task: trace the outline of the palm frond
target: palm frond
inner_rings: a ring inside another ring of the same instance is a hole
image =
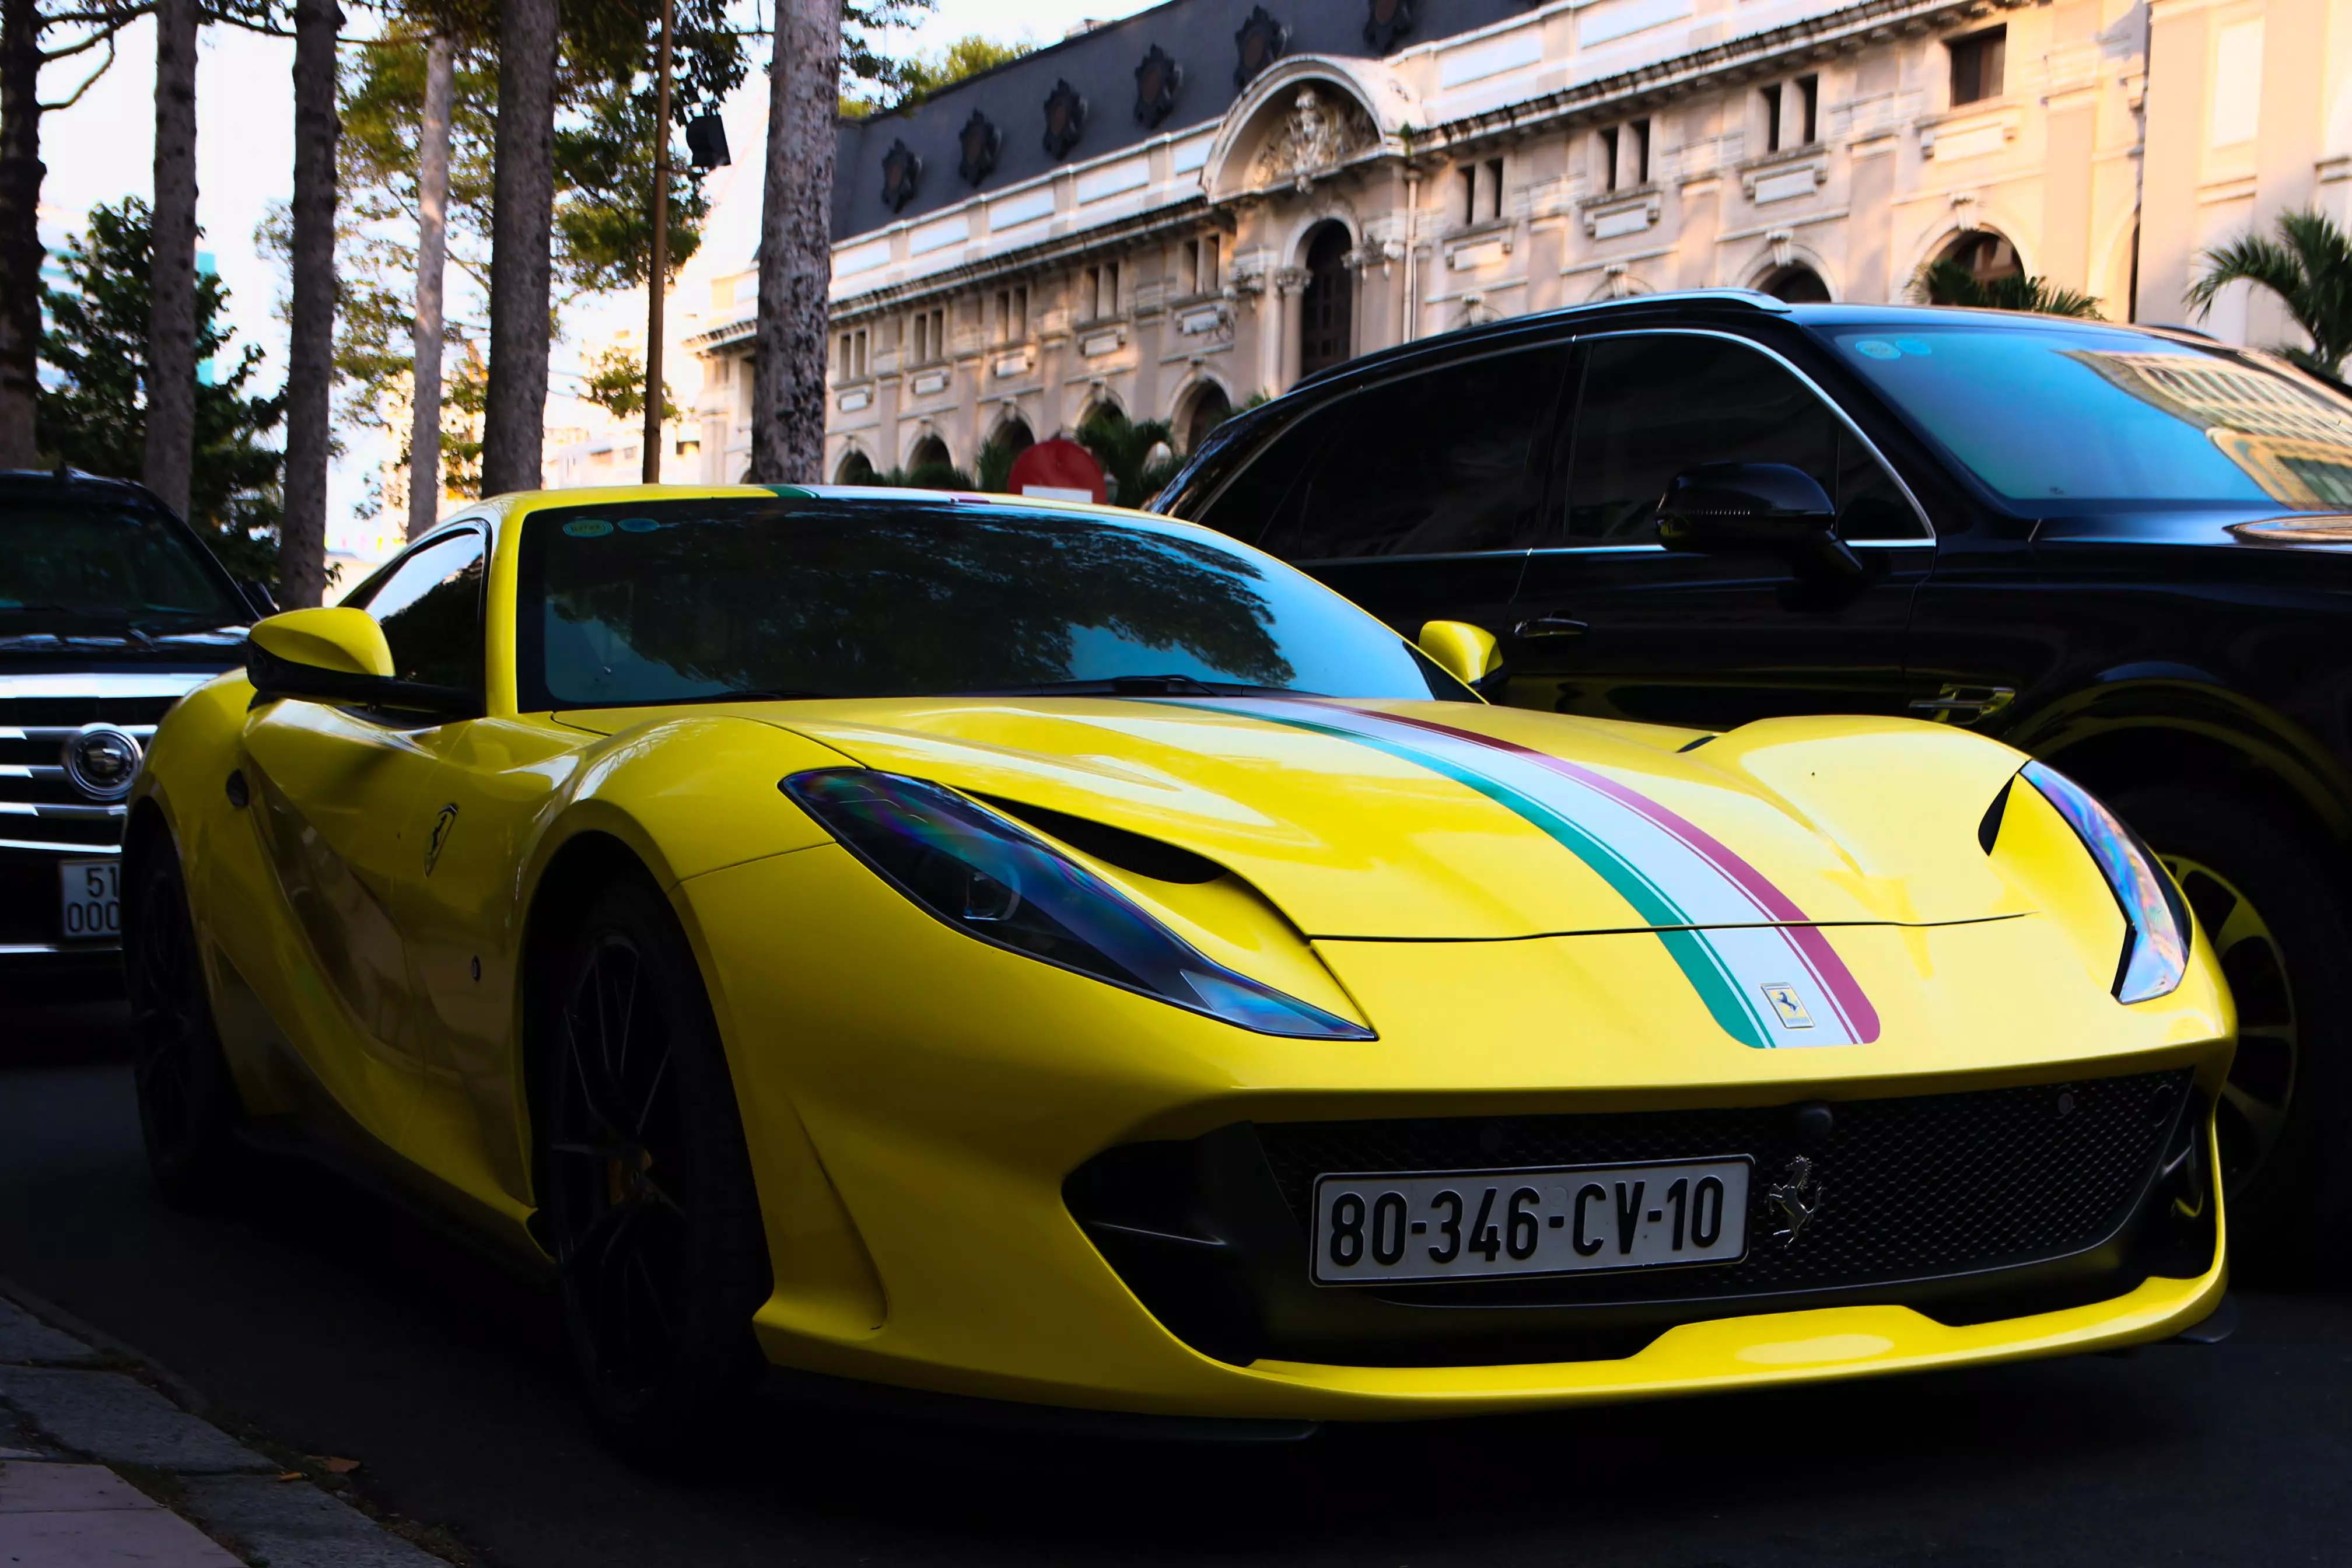
[[[2044,278],[2019,276],[1983,280],[1957,262],[1947,259],[1924,265],[1913,280],[1909,292],[1916,302],[1953,307],[2014,310],[2080,318],[2100,318],[2097,297],[2053,284]]]
[[[2304,282],[2299,258],[2289,248],[2268,237],[2250,235],[2202,252],[2206,270],[2192,282],[2184,299],[2203,319],[2220,291],[2232,282],[2246,281],[2272,290],[2284,300],[2292,300]]]

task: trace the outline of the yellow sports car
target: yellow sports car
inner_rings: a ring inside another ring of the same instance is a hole
[[[1773,720],[1717,735],[1487,707],[1493,639],[1439,622],[1415,646],[1275,560],[1197,526],[1099,508],[902,491],[674,488],[510,496],[467,510],[329,607],[256,625],[246,670],[199,688],[162,723],[132,796],[124,883],[142,1121],[157,1180],[185,1203],[234,1192],[251,1148],[297,1143],[358,1161],[560,1273],[569,1330],[605,1428],[643,1453],[740,1405],[765,1363],[946,1394],[1118,1412],[1291,1422],[1448,1415],[1907,1370],[2117,1346],[2172,1335],[2214,1310],[2224,1284],[2210,1119],[2232,1047],[2228,994],[2176,888],[2125,828],[2062,775],[1950,727],[1852,717]]]

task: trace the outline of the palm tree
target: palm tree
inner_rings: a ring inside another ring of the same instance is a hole
[[[336,145],[340,132],[336,105],[338,77],[337,34],[341,17],[335,0],[295,0],[293,83],[295,125],[290,258],[291,272],[283,516],[280,536],[279,597],[289,608],[319,604],[325,589],[325,540],[335,308]]]
[[[1132,424],[1122,412],[1106,404],[1090,414],[1077,431],[1077,440],[1104,466],[1111,504],[1139,509],[1162,489],[1181,465],[1173,453],[1173,435],[1169,424],[1153,419]]]
[[[196,363],[194,355],[196,205],[196,45],[200,19],[198,0],[158,0],[155,9],[156,46],[150,311],[142,479],[175,513],[186,515],[193,458]]]
[[[843,0],[777,0],[759,261],[758,307],[754,349],[751,479],[759,482],[810,482],[821,479],[825,418],[832,187],[835,171],[835,120],[838,105]]]
[[[540,488],[549,370],[552,205],[554,197],[553,125],[559,37],[559,0],[503,0],[499,8],[499,99],[495,138],[490,294],[490,351],[482,455],[482,491],[487,495]]]
[[[2101,319],[2098,298],[2051,283],[2046,278],[2016,275],[1982,280],[1958,261],[1944,259],[1922,266],[1910,289],[1916,302],[1944,306],[2014,310],[2078,318]]]
[[[2203,253],[2206,271],[2189,288],[2186,299],[2203,319],[2221,288],[2243,280],[2273,291],[2311,341],[2311,348],[2281,345],[2277,353],[2301,365],[2331,377],[2340,377],[2352,350],[2352,236],[2315,207],[2281,213],[2276,220],[2276,238],[2251,234]]]

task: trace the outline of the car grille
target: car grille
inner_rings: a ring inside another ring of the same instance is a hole
[[[1318,1174],[1498,1170],[1515,1167],[1621,1163],[1743,1154],[1752,1157],[1748,1255],[1739,1264],[1577,1275],[1537,1280],[1454,1282],[1382,1293],[1454,1300],[1581,1302],[1783,1293],[1950,1276],[2072,1256],[2113,1234],[2144,1190],[2193,1077],[2187,1069],[2047,1085],[1834,1104],[1830,1134],[1809,1141],[1789,1107],[1592,1115],[1260,1124],[1257,1132],[1285,1201],[1306,1228]],[[1820,1207],[1792,1243],[1774,1239],[1781,1222],[1769,1193],[1799,1157],[1811,1161]]]
[[[73,784],[61,763],[64,744],[85,725],[102,721],[120,728],[146,746],[159,721],[176,699],[173,695],[99,696],[0,696],[0,849],[110,851],[120,845],[126,806],[92,800]],[[184,679],[191,685],[204,677],[192,674]]]

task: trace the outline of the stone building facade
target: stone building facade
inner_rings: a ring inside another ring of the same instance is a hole
[[[1175,0],[963,82],[910,110],[840,127],[827,477],[945,462],[971,471],[983,448],[1074,429],[1097,404],[1169,423],[1186,449],[1228,408],[1349,355],[1495,318],[1631,292],[1747,286],[1797,299],[1901,300],[1924,264],[1949,258],[1985,277],[2020,270],[2097,296],[2107,317],[2181,322],[2196,251],[2284,206],[2322,199],[2344,216],[2352,119],[2345,0]],[[704,361],[700,444],[708,479],[734,479],[747,460],[752,274],[713,280],[709,313],[688,346]],[[2280,322],[2226,299],[2215,322],[2231,335],[2282,336]]]

